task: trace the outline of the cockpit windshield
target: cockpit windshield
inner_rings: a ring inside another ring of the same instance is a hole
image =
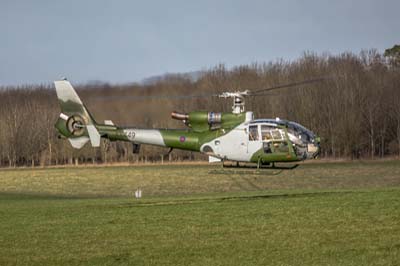
[[[267,119],[258,119],[260,120],[255,120],[251,123],[268,123],[275,124],[283,126],[287,126],[288,130],[288,134],[289,133],[295,136],[300,139],[304,142],[313,142],[315,138],[315,134],[303,126],[295,122],[285,120]]]
[[[299,160],[303,160],[307,158],[315,158],[319,153],[319,140],[314,133],[298,123],[286,120],[278,119],[258,119],[249,122],[248,130],[250,131],[249,136],[249,140],[262,140],[264,147],[264,153],[270,153],[275,151],[274,147],[271,151],[271,145],[275,145],[291,143],[294,151]],[[285,152],[289,151],[285,148],[284,147]],[[281,152],[284,151],[277,149]],[[256,133],[256,128],[258,128]]]
[[[306,140],[307,142],[311,142],[315,137],[315,135],[311,131],[299,124],[295,122],[288,121],[287,123],[288,127],[288,132],[302,139],[302,140]]]

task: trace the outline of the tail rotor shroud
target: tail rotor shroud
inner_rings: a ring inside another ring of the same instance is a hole
[[[78,115],[73,115],[69,117],[66,123],[68,131],[74,136],[78,137],[82,136],[85,132],[85,121],[82,116]]]

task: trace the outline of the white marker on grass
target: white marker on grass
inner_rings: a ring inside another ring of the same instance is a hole
[[[138,188],[135,192],[135,197],[136,199],[140,199],[142,196],[142,192],[140,188]]]

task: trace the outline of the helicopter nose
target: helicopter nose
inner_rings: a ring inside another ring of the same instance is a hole
[[[313,155],[314,160],[316,158],[320,155],[321,150],[320,143],[320,137],[315,137],[314,145],[317,147],[317,150]]]

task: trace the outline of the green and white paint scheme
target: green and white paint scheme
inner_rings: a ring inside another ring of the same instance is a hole
[[[60,134],[68,139],[74,148],[81,149],[89,140],[93,147],[100,147],[100,138],[105,138],[111,141],[132,141],[137,150],[140,144],[146,144],[185,150],[196,151],[209,155],[210,162],[225,160],[241,162],[251,162],[261,164],[267,164],[275,162],[292,162],[314,158],[319,154],[319,139],[313,132],[294,122],[278,119],[261,119],[253,120],[253,112],[244,112],[243,92],[231,93],[225,93],[222,97],[234,97],[233,113],[218,113],[203,111],[197,111],[186,114],[172,113],[172,117],[183,121],[189,127],[183,130],[169,129],[154,129],[128,128],[116,126],[110,121],[106,121],[102,124],[96,122],[71,85],[67,80],[55,81],[55,86],[61,109],[61,113],[55,125]]]

